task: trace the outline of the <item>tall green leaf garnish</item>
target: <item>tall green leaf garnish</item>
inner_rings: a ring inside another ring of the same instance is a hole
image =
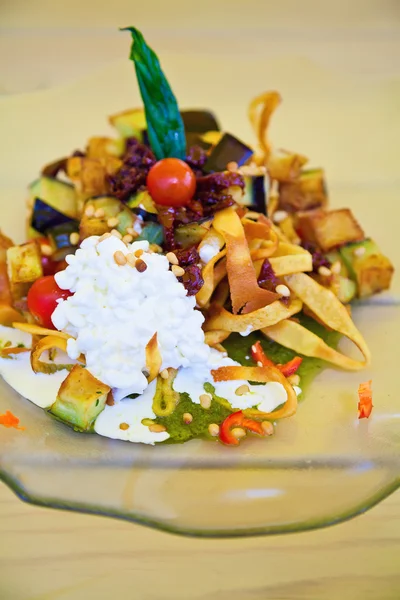
[[[147,44],[140,31],[132,27],[126,27],[122,31],[130,31],[133,39],[131,49],[130,58],[134,63],[139,86],[144,105],[148,131],[148,136],[151,147],[158,160],[169,157],[184,159],[186,155],[186,143],[184,127],[176,99],[162,70],[157,55]]]

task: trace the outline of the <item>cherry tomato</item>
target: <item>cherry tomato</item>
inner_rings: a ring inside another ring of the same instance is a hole
[[[196,186],[196,178],[191,168],[182,160],[175,158],[166,158],[155,163],[148,173],[147,180],[147,184],[148,190],[155,203],[166,206],[178,207],[186,205],[191,199],[194,194]]]
[[[35,281],[29,290],[27,298],[28,308],[31,313],[42,326],[51,329],[55,329],[55,328],[51,320],[51,316],[57,305],[57,300],[61,298],[65,299],[72,295],[71,291],[59,288],[55,280],[54,276],[44,276]]]

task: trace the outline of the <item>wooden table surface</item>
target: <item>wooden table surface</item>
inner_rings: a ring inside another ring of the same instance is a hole
[[[119,598],[189,600],[290,600],[348,600],[395,600],[400,598],[400,492],[396,493],[367,513],[346,523],[319,531],[266,538],[223,540],[201,540],[177,537],[116,520],[44,509],[23,504],[6,486],[0,484],[0,600],[78,600]],[[266,0],[228,1],[203,0],[198,8],[182,0],[139,2],[116,0],[107,4],[71,0],[67,3],[50,3],[45,0],[4,0],[0,5],[0,21],[3,29],[0,39],[0,93],[7,95],[48,88],[81,77],[126,54],[126,39],[122,42],[112,34],[116,26],[134,23],[150,32],[168,52],[177,52],[183,43],[191,45],[192,52],[225,52],[229,59],[229,44],[225,40],[228,33],[245,52],[253,44],[257,52],[267,44],[274,57],[286,52],[318,61],[319,65],[372,79],[400,77],[399,3],[394,0],[372,0],[328,2],[287,0],[277,3]],[[88,36],[99,41],[94,52],[85,50]],[[75,49],[75,60],[71,59],[71,46]]]

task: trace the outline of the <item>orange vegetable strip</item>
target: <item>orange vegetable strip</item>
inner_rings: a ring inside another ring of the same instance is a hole
[[[370,380],[360,384],[358,390],[359,401],[358,404],[358,409],[359,413],[358,418],[360,419],[365,418],[369,418],[372,411],[373,406],[372,401],[372,391],[371,387],[372,381]]]
[[[263,289],[258,286],[256,273],[251,259],[249,247],[246,239],[244,229],[240,219],[236,212],[231,208],[227,208],[216,213],[213,223],[214,228],[223,235],[226,243],[227,271],[230,289],[233,313],[238,314],[239,312],[248,313],[270,304],[279,298],[278,294]]]
[[[19,418],[14,415],[8,409],[5,414],[1,414],[0,417],[0,425],[2,425],[6,427],[7,428],[14,428],[20,430],[24,430],[25,428],[19,426],[20,420]]]
[[[267,132],[270,120],[273,113],[281,102],[281,97],[279,93],[275,91],[270,91],[260,95],[253,99],[249,106],[248,112],[248,116],[257,137],[259,146],[262,151],[264,161],[268,158],[271,150],[267,137]]]

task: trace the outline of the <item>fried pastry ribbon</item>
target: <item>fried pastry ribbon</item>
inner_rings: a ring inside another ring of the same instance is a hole
[[[353,359],[330,347],[318,336],[295,321],[289,320],[282,321],[270,327],[262,329],[263,334],[274,341],[303,355],[322,359],[344,369],[351,370],[358,370],[370,365],[371,357],[369,349],[364,339],[354,324],[346,309],[333,292],[319,284],[305,273],[298,273],[284,277],[288,286],[312,312],[321,322],[331,329],[340,333],[352,341],[359,349],[364,357],[363,361]]]

